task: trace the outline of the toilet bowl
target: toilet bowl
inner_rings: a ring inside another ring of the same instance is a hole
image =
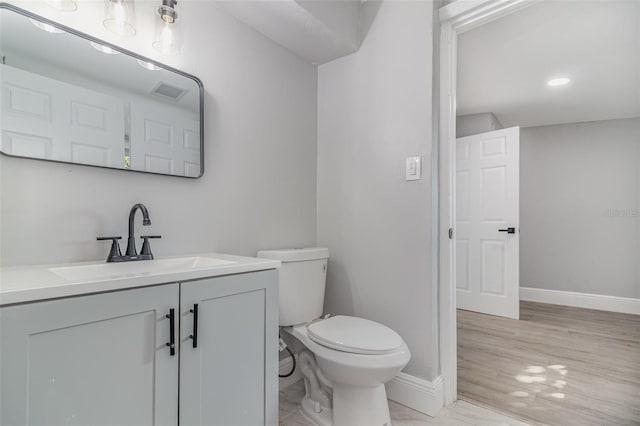
[[[319,379],[332,390],[332,407],[319,407],[308,391],[301,408],[304,415],[319,425],[390,425],[390,420],[386,392],[384,384],[398,374],[410,360],[410,352],[406,344],[395,332],[380,324],[357,317],[337,316],[307,324],[282,328],[298,340],[315,356],[322,379]]]
[[[388,403],[384,384],[400,372],[410,359],[410,352],[406,344],[396,332],[381,324],[362,318],[339,315],[322,319],[328,249],[322,248],[304,249],[270,250],[258,252],[258,257],[276,259],[282,262],[279,282],[281,330],[296,340],[298,363],[305,379],[305,396],[301,403],[301,412],[312,421],[321,426],[390,426]]]

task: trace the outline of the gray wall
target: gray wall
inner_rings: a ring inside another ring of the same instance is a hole
[[[527,128],[521,129],[521,286],[636,298],[640,298],[640,118]]]
[[[178,6],[184,21],[184,47],[181,56],[156,58],[202,78],[205,88],[205,176],[197,180],[132,173],[0,156],[1,199],[0,256],[3,265],[50,263],[104,259],[108,251],[108,244],[95,241],[97,235],[126,235],[128,210],[135,202],[143,202],[149,208],[153,224],[143,232],[161,234],[164,238],[153,243],[156,256],[215,251],[254,256],[257,249],[314,245],[316,240],[316,167],[317,73],[315,68],[239,22],[218,11],[213,2],[185,1]],[[21,5],[145,55],[155,56],[149,45],[152,26],[146,20],[152,3],[138,4],[138,35],[132,39],[118,38],[106,32],[100,23],[103,6],[98,1],[94,10],[89,2],[81,4],[77,12],[70,14],[57,13],[40,2],[16,2]],[[143,231],[138,217],[138,233]]]
[[[502,129],[503,127],[497,118],[493,113],[480,113],[478,114],[472,114],[457,116],[456,119],[456,136],[458,138],[492,131]]]
[[[325,311],[335,314],[350,314],[378,321],[396,330],[410,346],[412,358],[405,372],[430,379],[437,376],[437,338],[435,331],[436,301],[432,293],[435,284],[431,282],[431,174],[432,30],[432,2],[383,2],[359,51],[319,67],[318,82],[318,245],[329,247],[330,253]],[[423,155],[423,177],[420,181],[405,182],[405,157]]]

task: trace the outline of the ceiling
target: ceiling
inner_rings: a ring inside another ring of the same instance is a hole
[[[524,127],[634,117],[640,116],[640,1],[609,1],[543,1],[460,35],[458,41],[458,88],[457,107],[458,115],[493,112],[504,127],[519,126]],[[572,81],[566,86],[550,87],[545,82],[556,77],[569,77]]]
[[[216,5],[229,14],[292,52],[307,62],[315,65],[324,63],[357,51],[380,5],[381,0],[278,0],[274,1],[262,0],[217,0]]]

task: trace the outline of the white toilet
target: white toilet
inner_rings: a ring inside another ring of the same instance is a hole
[[[297,351],[298,365],[304,376],[306,394],[301,403],[301,412],[319,426],[335,425],[340,426],[377,426],[390,425],[389,409],[384,384],[401,371],[410,359],[410,352],[406,344],[398,334],[389,328],[378,323],[357,317],[341,316],[322,318],[327,266],[329,253],[327,248],[306,248],[304,249],[269,250],[258,252],[258,257],[280,260],[282,264],[279,281],[280,313],[280,325],[283,331],[296,338],[303,345],[297,345],[304,350]]]

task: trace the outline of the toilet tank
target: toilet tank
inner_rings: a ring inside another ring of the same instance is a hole
[[[325,291],[327,262],[329,257],[329,252],[327,248],[303,248],[301,249],[265,250],[257,252],[257,257],[280,260],[282,264],[279,274],[279,320],[280,326],[289,326],[304,323],[320,317],[323,312],[324,295]]]

